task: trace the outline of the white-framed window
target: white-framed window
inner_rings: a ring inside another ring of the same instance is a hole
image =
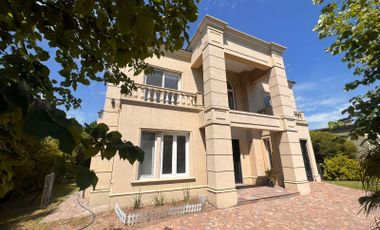
[[[156,140],[157,136],[155,132],[142,131],[141,135],[141,139],[140,146],[144,152],[144,158],[143,162],[139,164],[139,168],[138,172],[139,178],[153,178],[155,173],[155,167],[156,145]]]
[[[144,83],[148,85],[158,86],[159,87],[177,90],[180,90],[180,82],[181,78],[180,74],[172,72],[156,69],[154,69],[153,72],[145,76],[145,78]]]
[[[143,162],[138,165],[138,179],[151,178],[156,178],[155,171],[157,166],[159,169],[159,177],[176,177],[187,176],[189,171],[189,133],[179,132],[167,132],[147,131],[143,130],[141,133],[141,137],[140,146],[145,153]],[[160,153],[158,151],[157,145],[161,139],[160,148]],[[160,157],[156,157],[159,153]]]
[[[228,98],[229,108],[233,110],[234,109],[236,109],[235,98],[234,91],[232,87],[232,86],[228,80],[227,82],[227,88]]]
[[[188,175],[189,156],[188,145],[188,134],[178,133],[163,133],[161,137],[161,162],[160,173],[161,177],[171,177],[184,176]]]

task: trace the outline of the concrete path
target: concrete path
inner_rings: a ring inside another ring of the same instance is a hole
[[[56,221],[68,220],[68,219],[92,216],[91,212],[90,212],[79,205],[78,201],[79,199],[80,204],[85,207],[89,209],[96,214],[102,212],[107,211],[107,206],[105,205],[93,207],[89,207],[87,198],[82,198],[82,192],[78,192],[72,194],[64,201],[59,205],[59,207],[50,214],[43,219],[42,222],[45,223]]]

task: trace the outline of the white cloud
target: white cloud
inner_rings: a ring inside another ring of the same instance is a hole
[[[314,89],[318,86],[318,84],[311,82],[307,82],[309,83],[298,83],[294,85],[294,89],[297,91],[304,91]]]
[[[306,120],[310,123],[310,128],[313,129],[323,128],[327,127],[328,122],[331,121],[335,121],[340,119],[344,117],[342,113],[343,110],[348,107],[349,103],[346,103],[330,111],[323,112],[311,114],[312,115],[304,115],[306,116]]]

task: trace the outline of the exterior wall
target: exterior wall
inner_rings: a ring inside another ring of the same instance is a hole
[[[182,192],[185,187],[190,189],[193,196],[207,194],[209,202],[219,208],[229,207],[237,204],[237,195],[235,186],[231,139],[239,139],[241,158],[243,182],[249,184],[265,184],[265,170],[270,167],[268,154],[263,142],[263,138],[270,138],[273,154],[273,166],[280,175],[280,184],[306,195],[309,191],[299,140],[304,139],[308,141],[308,147],[314,178],[319,180],[306,121],[297,121],[294,95],[286,77],[282,55],[285,48],[274,43],[268,43],[230,28],[223,22],[207,16],[201,23],[197,32],[186,51],[178,51],[160,59],[152,58],[145,60],[153,67],[181,74],[179,90],[191,93],[203,92],[203,107],[185,108],[167,104],[146,102],[140,94],[140,100],[129,100],[128,97],[121,96],[118,87],[108,86],[103,115],[99,122],[107,123],[112,130],[118,130],[125,139],[139,145],[142,130],[162,132],[168,131],[189,133],[189,171],[186,177],[164,178],[160,176],[161,145],[156,143],[154,179],[139,179],[137,164],[132,165],[116,157],[110,161],[102,160],[97,156],[92,159],[91,167],[99,177],[98,187],[89,193],[90,205],[108,203],[111,209],[116,201],[123,206],[131,206],[133,196],[141,192],[143,203],[150,204],[152,195],[160,191],[168,200],[184,198]],[[226,57],[235,56],[257,69],[250,72],[235,73],[226,70]],[[255,114],[263,107],[262,93],[270,93],[274,115]],[[237,111],[230,111],[228,106],[227,81],[231,82],[234,91]],[[133,76],[133,72],[126,69],[126,73],[137,83],[144,84],[144,74]],[[157,143],[161,141],[158,137]]]

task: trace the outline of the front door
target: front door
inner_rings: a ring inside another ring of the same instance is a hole
[[[305,140],[300,140],[301,149],[303,157],[304,164],[306,172],[307,178],[309,181],[313,181],[313,177],[312,173],[311,166],[308,153],[307,146],[307,141]]]
[[[235,139],[233,139],[232,141],[233,155],[234,171],[235,179],[235,184],[242,183],[242,177],[241,164],[240,153],[239,140]]]

